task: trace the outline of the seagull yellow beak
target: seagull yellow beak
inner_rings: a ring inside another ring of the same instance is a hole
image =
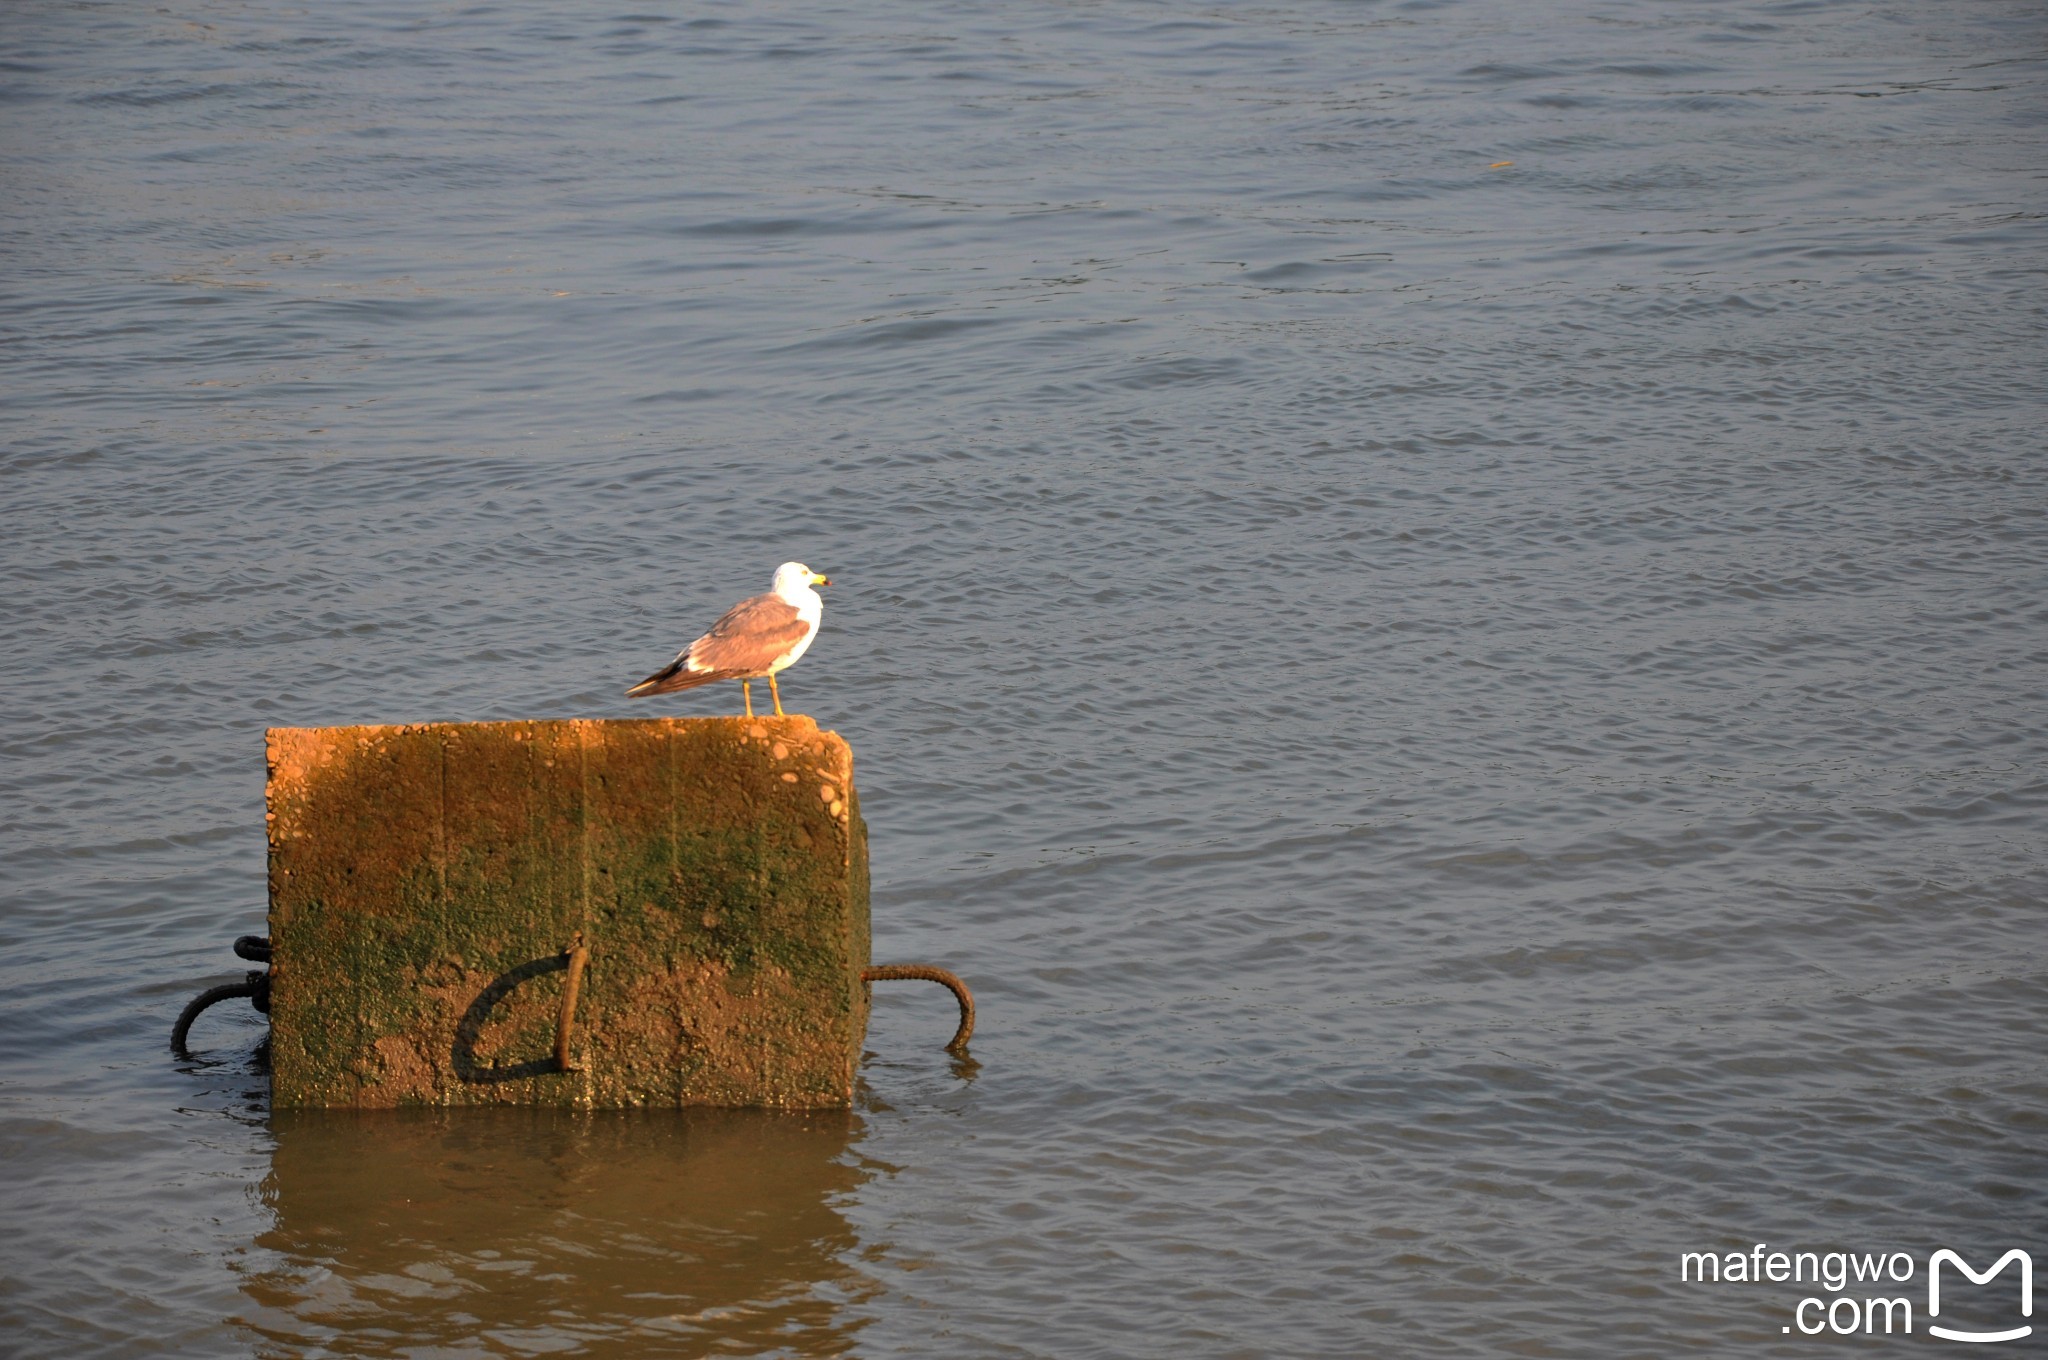
[[[811,575],[811,583],[817,585],[830,585],[831,582],[828,576],[814,572]]]

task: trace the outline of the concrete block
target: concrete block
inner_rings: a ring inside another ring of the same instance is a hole
[[[806,717],[551,721],[272,729],[267,739],[273,1103],[278,1107],[497,1103],[597,1107],[681,1105],[846,1107],[866,1028],[869,933],[866,843],[847,744]],[[569,951],[579,940],[588,953],[574,1005],[568,1068],[555,1059]]]

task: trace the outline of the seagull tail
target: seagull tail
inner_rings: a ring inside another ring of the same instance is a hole
[[[687,690],[724,678],[716,671],[686,671],[682,657],[625,691],[628,697],[643,697]]]

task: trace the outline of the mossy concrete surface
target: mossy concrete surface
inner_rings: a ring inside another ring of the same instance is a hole
[[[496,1103],[571,1106],[700,1105],[814,1107],[848,1106],[867,1019],[868,865],[848,746],[806,717],[588,720],[272,729],[267,737],[273,1095],[277,1107]],[[580,938],[589,953],[573,1021],[569,1070],[554,1059],[568,949]]]

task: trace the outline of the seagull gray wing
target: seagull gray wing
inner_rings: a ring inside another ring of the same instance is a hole
[[[679,660],[692,671],[702,670],[731,675],[758,675],[766,673],[770,666],[809,634],[811,626],[802,619],[797,608],[773,593],[748,598],[724,614],[705,634],[690,645]]]

